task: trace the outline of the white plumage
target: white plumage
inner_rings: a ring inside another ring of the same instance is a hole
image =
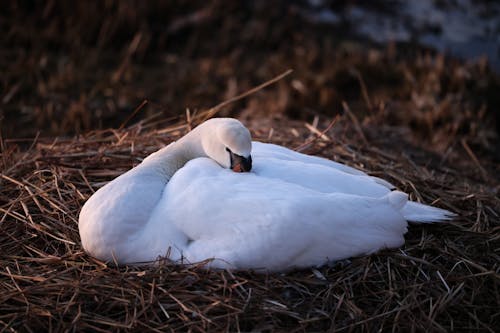
[[[230,168],[229,150],[247,158],[250,153],[250,137],[247,130],[234,119],[214,119],[205,123],[177,142],[148,157],[140,165],[109,183],[94,194],[83,207],[80,217],[80,231],[83,246],[88,253],[103,260],[115,260],[121,263],[152,261],[168,253],[171,259],[196,262],[211,258],[210,267],[280,271],[296,267],[317,266],[326,262],[375,252],[383,248],[393,248],[403,245],[408,220],[420,222],[437,222],[449,219],[454,215],[448,211],[408,201],[406,194],[392,190],[393,186],[380,178],[371,177],[361,171],[326,159],[300,154],[280,146],[256,142],[252,143],[253,168],[250,173],[235,173]],[[210,147],[203,141],[210,140]]]

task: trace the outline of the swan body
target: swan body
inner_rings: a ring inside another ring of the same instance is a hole
[[[222,118],[207,121],[179,140],[147,157],[141,164],[102,187],[86,202],[80,214],[79,227],[84,249],[91,255],[103,260],[124,263],[150,262],[168,254],[171,260],[182,260],[193,263],[211,258],[210,267],[280,271],[298,267],[318,266],[326,262],[375,252],[383,248],[393,248],[403,245],[408,221],[423,222],[438,222],[450,219],[453,214],[445,210],[409,201],[406,194],[393,190],[394,186],[385,181],[348,166],[322,158],[301,154],[276,145],[252,142],[248,130],[236,120]],[[232,170],[248,169],[251,165],[251,172],[237,173]]]

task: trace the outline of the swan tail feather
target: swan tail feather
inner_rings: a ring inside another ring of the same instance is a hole
[[[416,202],[408,201],[401,210],[406,220],[412,222],[422,223],[426,223],[445,222],[453,219],[457,215],[447,210],[423,204]]]

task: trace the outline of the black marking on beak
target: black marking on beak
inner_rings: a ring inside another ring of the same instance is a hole
[[[230,167],[233,171],[238,172],[248,172],[251,170],[252,166],[252,159],[250,155],[247,157],[241,156],[232,152],[229,148],[226,148],[230,155]]]

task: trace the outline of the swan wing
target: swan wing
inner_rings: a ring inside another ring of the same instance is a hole
[[[382,185],[373,177],[363,174],[356,175],[349,173],[321,164],[313,164],[298,160],[287,160],[271,157],[260,157],[258,156],[254,158],[253,174],[269,179],[278,179],[288,183],[296,184],[322,193],[337,193],[352,194],[373,197],[382,197],[391,191],[386,187]]]
[[[356,175],[368,175],[362,171],[346,165],[320,157],[303,154],[292,150],[285,147],[273,144],[259,142],[254,140],[252,143],[252,156],[267,157],[271,157],[285,160],[300,161],[309,164],[313,164],[322,165],[336,169],[345,173]]]
[[[346,165],[320,157],[307,155],[305,154],[299,153],[282,146],[254,141],[252,144],[252,154],[254,161],[259,159],[264,160],[271,159],[274,161],[281,161],[282,163],[289,162],[294,162],[303,163],[303,165],[308,167],[319,166],[337,171],[337,175],[348,174],[346,175],[354,176],[369,177],[371,181],[376,183],[387,189],[391,190],[395,188],[395,186],[388,182],[380,178],[371,176],[362,171]],[[387,191],[384,192],[386,195]]]
[[[402,244],[407,225],[397,206],[389,198],[390,194],[380,198],[374,198],[338,193],[325,194],[299,185],[281,180],[262,177],[251,173],[239,174],[223,169],[209,159],[197,159],[190,162],[173,177],[167,187],[174,196],[170,196],[168,207],[173,223],[192,240],[183,253],[188,261],[195,262],[210,258],[217,258],[212,264],[217,267],[247,268],[277,270],[323,264],[328,260],[335,260],[373,252],[385,247],[396,247]]]

